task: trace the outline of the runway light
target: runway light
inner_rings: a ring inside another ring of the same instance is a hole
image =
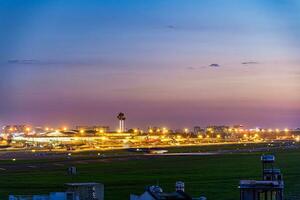
[[[16,161],[15,157],[14,159],[13,157],[12,161]]]
[[[73,154],[69,153],[68,152],[68,156],[71,156]]]

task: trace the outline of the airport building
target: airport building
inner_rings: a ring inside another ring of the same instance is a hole
[[[2,127],[2,132],[6,134],[19,133],[23,133],[28,132],[29,128],[27,125],[23,124],[18,124],[20,125],[6,125]]]
[[[104,185],[99,183],[68,183],[66,184],[67,190],[64,192],[52,192],[48,194],[42,195],[9,195],[9,200],[104,200]]]
[[[92,126],[77,126],[74,128],[78,131],[89,131],[102,132],[106,133],[110,131],[110,130],[109,126],[103,125],[94,125]]]

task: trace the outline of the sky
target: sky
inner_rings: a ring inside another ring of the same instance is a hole
[[[112,129],[117,127],[117,112],[124,112],[127,117],[127,127],[165,126],[176,128],[210,125],[242,124],[248,127],[300,127],[300,2],[295,0],[111,0],[0,0],[0,125],[22,123],[41,125],[69,126],[95,124],[110,125]]]

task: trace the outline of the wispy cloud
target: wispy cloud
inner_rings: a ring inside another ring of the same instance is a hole
[[[167,25],[167,28],[170,29],[176,29],[176,26],[172,25]]]
[[[212,63],[214,64],[210,64],[209,67],[220,67],[220,65],[216,63]]]
[[[187,70],[196,70],[198,68],[192,67],[186,67]]]
[[[13,65],[17,65],[15,66],[24,65],[34,65],[39,66],[58,65],[63,65],[66,67],[85,66],[87,65],[92,66],[99,66],[99,64],[102,64],[106,61],[101,60],[93,61],[72,60],[47,60],[29,59],[12,59],[4,61],[6,63],[4,64]]]
[[[11,59],[13,60],[8,60],[7,63],[12,64],[37,64],[42,63],[38,60],[32,59],[25,59],[21,60],[17,59]]]
[[[247,65],[252,65],[259,64],[259,62],[253,61],[245,61],[247,62],[243,62],[240,64]]]
[[[193,67],[191,66],[184,68],[187,70],[195,70],[207,68],[211,67],[212,68],[217,68],[221,67],[221,65],[216,63],[212,63],[212,64],[204,66],[197,67]]]

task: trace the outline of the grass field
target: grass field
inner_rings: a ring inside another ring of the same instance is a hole
[[[240,179],[259,179],[261,175],[260,153],[235,153],[233,154],[206,156],[157,157],[146,159],[114,160],[107,162],[97,162],[86,164],[76,164],[79,174],[73,177],[66,175],[66,166],[59,167],[54,169],[40,169],[9,171],[0,171],[0,199],[7,199],[7,194],[41,194],[53,191],[63,191],[63,184],[69,182],[100,182],[105,184],[105,200],[129,199],[129,194],[134,193],[141,194],[144,190],[145,186],[158,183],[166,191],[173,191],[174,187],[175,181],[180,180],[184,181],[186,186],[186,191],[194,196],[204,195],[211,199],[226,200],[239,199],[238,183]],[[274,150],[277,159],[276,164],[283,172],[286,186],[285,193],[287,199],[300,199],[300,149],[293,150]],[[31,162],[27,160],[14,163],[19,164],[23,162]],[[188,152],[192,149],[187,150],[184,152]],[[50,163],[55,161],[46,161]]]

